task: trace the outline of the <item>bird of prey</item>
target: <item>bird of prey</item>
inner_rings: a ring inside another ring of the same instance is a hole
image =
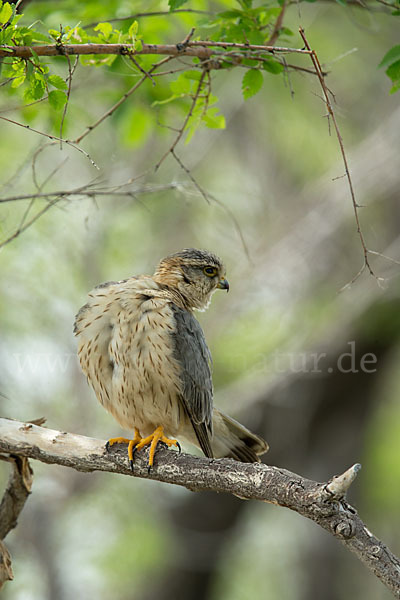
[[[76,315],[74,332],[78,339],[78,352],[81,366],[99,401],[115,418],[123,428],[134,432],[133,439],[111,438],[106,448],[115,443],[128,443],[128,455],[132,469],[134,452],[150,445],[148,469],[153,465],[155,452],[159,441],[180,447],[177,438],[200,447],[207,457],[230,457],[243,462],[259,462],[259,456],[268,450],[268,444],[232,418],[213,407],[213,390],[211,370],[211,356],[201,327],[192,311],[206,309],[215,289],[229,290],[224,265],[218,257],[207,251],[189,248],[168,256],[161,260],[152,276],[143,275],[116,282],[103,283],[89,293],[89,300]]]

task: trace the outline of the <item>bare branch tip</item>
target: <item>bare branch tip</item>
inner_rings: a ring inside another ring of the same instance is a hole
[[[358,473],[361,469],[361,463],[356,463],[342,474],[334,477],[329,481],[325,487],[325,490],[334,498],[338,499],[343,497],[346,493],[356,477]]]

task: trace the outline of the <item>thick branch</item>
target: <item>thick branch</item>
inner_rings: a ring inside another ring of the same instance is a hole
[[[141,50],[135,50],[135,45],[125,44],[58,44],[30,46],[0,46],[0,57],[9,57],[30,58],[33,52],[39,56],[78,55],[116,55],[141,55],[148,54],[152,55],[185,56],[197,57],[201,59],[208,59],[215,54],[222,54],[215,48],[229,49],[242,49],[248,51],[254,50],[258,52],[263,51],[271,53],[293,53],[310,54],[310,50],[262,45],[253,45],[237,43],[201,41],[195,41],[184,44],[143,44]]]
[[[0,504],[0,540],[4,539],[10,530],[14,528],[17,524],[17,520],[31,491],[32,479],[32,472],[27,457],[23,456],[13,456],[7,459],[12,465],[12,469],[7,486]]]
[[[2,541],[9,531],[16,526],[19,515],[23,508],[31,490],[32,480],[32,473],[27,456],[12,456],[6,457],[0,456],[3,459],[12,464],[12,469],[7,486],[0,504],[0,590],[5,582],[13,579],[13,573],[10,554],[7,548]]]
[[[135,458],[135,472],[130,471],[125,446],[113,447],[110,453],[106,453],[104,441],[41,427],[31,424],[0,418],[0,452],[9,453],[36,459],[46,463],[63,465],[80,471],[89,472],[98,470],[151,479],[183,486],[194,491],[204,490],[230,493],[245,499],[254,499],[289,508],[314,521],[344,543],[393,593],[395,597],[400,598],[400,562],[382,542],[369,532],[355,511],[342,497],[348,485],[342,483],[355,475],[359,467],[353,467],[345,477],[339,479],[340,485],[329,482],[325,484],[312,481],[283,469],[262,464],[246,464],[227,459],[205,459],[160,449],[156,456],[155,466],[149,475],[147,471],[147,451],[139,452]]]

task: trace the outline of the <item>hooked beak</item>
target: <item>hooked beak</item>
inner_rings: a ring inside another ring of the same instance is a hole
[[[224,278],[222,278],[218,283],[217,288],[229,291],[229,285],[228,281]]]

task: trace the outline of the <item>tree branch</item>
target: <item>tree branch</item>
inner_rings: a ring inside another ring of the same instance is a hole
[[[19,516],[31,491],[33,473],[29,464],[28,457],[11,455],[13,456],[5,457],[0,455],[0,458],[12,464],[12,469],[7,486],[0,504],[0,590],[5,582],[13,579],[13,572],[11,564],[11,557],[7,548],[2,541],[11,529],[15,528]]]
[[[359,469],[359,465],[355,465],[342,475],[325,484],[312,481],[283,469],[262,464],[247,464],[228,459],[206,459],[184,454],[178,455],[175,451],[159,449],[156,455],[155,465],[149,475],[147,471],[147,451],[141,451],[136,455],[134,474],[130,470],[125,446],[114,447],[107,454],[104,441],[40,427],[30,423],[24,423],[7,419],[0,419],[0,452],[33,458],[49,464],[58,464],[86,472],[103,471],[150,479],[182,486],[193,491],[203,490],[230,493],[244,499],[254,499],[289,508],[312,520],[336,537],[372,571],[396,597],[400,599],[400,561],[392,553],[387,546],[369,532],[353,507],[346,502],[344,495]]]
[[[0,505],[0,540],[4,539],[11,529],[13,529],[17,524],[18,517],[31,491],[33,473],[30,467],[27,457],[22,456],[12,456],[5,459],[12,464],[12,471]]]
[[[143,44],[140,50],[135,50],[135,46],[130,44],[59,44],[28,46],[0,46],[0,57],[10,57],[29,58],[33,56],[32,51],[39,56],[91,55],[138,55],[147,55],[188,56],[208,59],[215,54],[222,54],[213,48],[232,49],[242,49],[248,51],[254,50],[258,52],[263,51],[270,53],[290,53],[311,54],[310,50],[275,46],[271,45],[256,45],[228,42],[196,41],[189,41],[186,45],[164,44]]]

